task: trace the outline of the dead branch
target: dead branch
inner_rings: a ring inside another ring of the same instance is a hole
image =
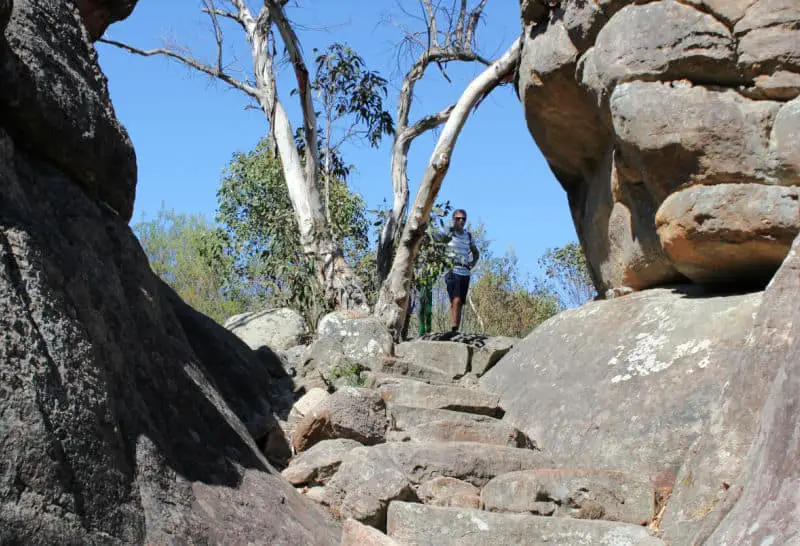
[[[231,76],[217,67],[213,67],[198,61],[168,48],[156,48],[147,50],[143,50],[118,41],[102,38],[97,41],[120,48],[134,54],[146,57],[159,55],[168,57],[179,61],[189,67],[196,70],[218,79],[256,99],[259,99],[259,93],[256,88]]]

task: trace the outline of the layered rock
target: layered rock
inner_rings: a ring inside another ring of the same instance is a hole
[[[82,21],[72,2],[16,0],[0,46],[2,80],[0,142],[0,459],[0,541],[5,543],[90,544],[244,543],[263,544],[337,544],[340,532],[315,505],[298,494],[267,461],[260,447],[274,455],[287,447],[275,415],[289,412],[271,370],[281,367],[274,355],[255,353],[232,334],[189,307],[149,269],[146,256],[127,223],[132,208],[136,169],[133,149],[110,104],[105,82]],[[83,8],[109,14],[92,23],[95,32],[133,6],[129,1],[84,3]],[[0,25],[5,25],[10,2],[0,1]]]
[[[531,132],[568,196],[574,222],[599,293],[625,287],[641,289],[686,279],[702,284],[751,280],[765,282],[775,272],[800,227],[800,204],[797,197],[800,173],[796,142],[800,126],[798,106],[800,91],[800,5],[792,0],[660,0],[646,3],[623,0],[564,0],[546,13],[545,2],[521,3],[525,34],[518,87]],[[719,203],[734,201],[729,214]]]

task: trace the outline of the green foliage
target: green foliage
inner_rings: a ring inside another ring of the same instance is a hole
[[[395,131],[391,115],[384,110],[383,101],[387,94],[387,81],[376,72],[366,70],[363,58],[343,43],[332,43],[325,52],[317,55],[315,59],[316,69],[316,76],[311,86],[318,96],[323,108],[323,115],[332,122],[348,117],[352,119],[351,127],[345,131],[344,138],[356,135],[363,136],[371,146],[376,147],[383,135],[391,135]],[[332,135],[326,134],[329,149],[338,148]]]
[[[313,324],[319,315],[329,310],[325,305],[322,288],[316,280],[314,261],[301,251],[299,230],[279,160],[272,153],[265,138],[252,152],[235,154],[224,175],[218,194],[218,220],[230,242],[228,254],[233,259],[237,274],[249,287],[250,292],[271,307],[288,306],[298,310]],[[350,191],[342,179],[331,179],[331,225],[334,238],[341,243],[345,256],[351,264],[359,264],[368,254],[368,234],[369,224],[363,199]],[[357,265],[355,270],[366,270]]]
[[[329,387],[333,386],[336,381],[343,378],[346,385],[352,387],[364,387],[365,381],[361,374],[366,368],[356,362],[345,360],[329,368],[323,379]]]
[[[154,272],[174,289],[182,299],[194,308],[221,323],[228,317],[247,310],[250,303],[239,291],[235,281],[233,263],[225,251],[227,244],[224,234],[200,215],[188,215],[161,208],[153,220],[140,222],[133,226]]]
[[[558,294],[562,306],[566,308],[579,306],[593,299],[596,294],[584,253],[578,243],[572,242],[562,247],[548,249],[539,261],[539,265],[544,269],[546,275],[555,285],[555,290]]]
[[[422,241],[414,270],[414,287],[418,289],[427,288],[432,288],[442,275],[452,268],[452,260],[447,251],[449,238],[448,233],[449,228],[448,220],[452,207],[449,202],[435,204],[431,211],[429,220],[426,225],[426,234]]]

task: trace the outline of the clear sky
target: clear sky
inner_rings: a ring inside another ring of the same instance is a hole
[[[153,216],[162,205],[180,212],[202,213],[213,220],[221,174],[235,152],[249,152],[268,129],[263,113],[248,107],[249,99],[239,92],[164,57],[139,57],[99,43],[100,63],[109,79],[110,93],[118,116],[129,132],[137,152],[139,175],[133,223]],[[577,240],[565,196],[527,130],[521,105],[510,85],[495,91],[469,119],[458,142],[440,198],[468,211],[469,220],[485,222],[493,253],[500,254],[513,246],[525,271],[538,272],[536,262],[546,249]],[[288,10],[289,19],[296,23],[307,63],[312,66],[312,48],[324,49],[332,41],[346,42],[365,58],[368,68],[378,71],[390,81],[388,109],[394,115],[401,77],[411,59],[398,59],[396,46],[403,35],[398,26],[416,23],[401,13],[395,0],[303,0]],[[166,43],[189,48],[195,57],[214,63],[215,45],[207,16],[200,11],[201,0],[140,1],[131,17],[112,26],[105,36],[145,49]],[[372,207],[391,202],[390,142],[387,138],[378,150],[359,143],[344,148],[344,159],[357,167],[349,183]],[[438,111],[456,100],[471,78],[481,70],[478,66],[448,69],[452,84],[431,68],[418,88],[410,120]],[[481,54],[493,58],[502,53],[520,33],[518,2],[489,0],[478,34]],[[224,24],[226,60],[231,72],[245,77],[251,65],[244,36],[234,24]],[[412,200],[436,141],[431,133],[415,140],[408,159]],[[297,97],[288,95],[295,82],[291,71],[284,63],[279,74],[279,95],[296,125],[300,121]],[[418,2],[406,1],[405,5],[414,10]]]

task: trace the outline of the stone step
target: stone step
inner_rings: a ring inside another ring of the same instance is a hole
[[[470,369],[471,349],[468,345],[443,341],[411,341],[397,344],[394,348],[394,354],[399,358],[439,370],[450,379],[456,379],[466,374]]]
[[[384,401],[388,403],[432,409],[443,409],[501,417],[504,412],[500,405],[500,399],[499,395],[483,391],[451,386],[433,385],[414,380],[397,378],[384,378],[373,387],[379,391]]]
[[[342,529],[342,536],[340,546],[400,546],[398,543],[376,529],[362,524],[350,518],[344,521]]]
[[[450,410],[422,408],[391,403],[387,405],[387,411],[393,423],[393,429],[397,431],[404,431],[426,423],[443,420],[467,423],[500,423],[502,421],[491,416]]]
[[[655,492],[653,487],[645,478],[615,471],[587,469],[534,469],[499,475],[486,484],[481,493],[481,505],[486,511],[499,512],[537,513],[541,515],[548,515],[617,521],[640,525],[649,523],[655,514]]]
[[[387,441],[433,442],[464,441],[529,449],[536,449],[536,444],[523,433],[511,425],[498,420],[494,422],[482,422],[443,419],[417,425],[402,431],[391,431],[387,433]]]
[[[440,369],[432,367],[416,362],[393,356],[385,356],[380,358],[376,358],[370,366],[374,376],[378,374],[385,376],[403,377],[443,384],[453,384],[452,377]]]
[[[354,440],[342,438],[343,439],[334,439],[324,440],[312,446],[309,450],[299,454],[291,460],[289,466],[280,473],[293,485],[314,485],[326,483],[337,471],[343,459],[349,452],[358,447],[362,447],[362,444]]]
[[[337,472],[327,483],[326,492],[333,515],[342,518],[350,517],[380,529],[385,529],[385,516],[388,503],[394,500],[417,500],[415,487],[436,477],[452,477],[481,487],[496,476],[518,470],[553,467],[551,460],[538,451],[468,442],[435,442],[431,443],[390,443],[354,449],[346,455]]]
[[[503,513],[493,513],[479,510],[432,506],[415,503],[395,501],[389,504],[387,520],[387,535],[398,543],[410,546],[474,546],[484,546],[490,544],[540,545],[557,546],[603,545],[626,546],[648,546],[665,545],[662,541],[650,536],[646,527],[606,521],[584,520]]]

